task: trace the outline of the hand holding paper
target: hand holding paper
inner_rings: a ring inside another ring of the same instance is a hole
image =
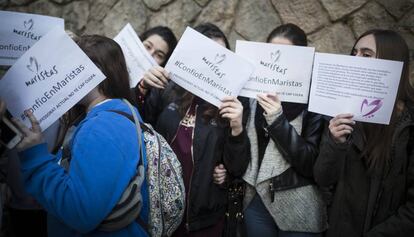
[[[236,43],[236,54],[241,56],[248,60],[255,66],[254,71],[240,93],[241,96],[252,98],[256,98],[257,94],[269,93],[271,94],[276,93],[281,100],[298,103],[307,103],[310,85],[313,58],[315,49],[311,47],[295,46],[256,42],[241,41],[239,39]]]
[[[159,66],[155,66],[153,67],[147,71],[145,73],[143,77],[143,86],[147,88],[152,87],[160,89],[165,89],[165,88],[168,83],[170,79],[168,73],[163,67]]]
[[[263,108],[267,115],[274,115],[278,113],[279,113],[282,108],[281,103],[277,95],[267,94],[258,94],[257,97],[257,101],[262,108]]]
[[[188,27],[187,28],[166,65],[165,69],[170,72],[171,79],[176,83],[193,94],[198,96],[212,104],[219,107],[223,98],[227,96],[237,96],[239,92],[249,77],[253,70],[253,66],[245,59],[235,54],[211,39]]]
[[[149,53],[148,53],[143,44],[130,24],[128,23],[119,33],[114,39],[121,47],[125,58],[130,78],[130,87],[133,88],[136,86],[143,77],[145,72],[149,70],[152,67],[158,65]]]
[[[352,121],[353,115],[348,113],[349,114],[340,114],[331,119],[329,123],[329,128],[331,136],[337,144],[338,143],[344,143],[346,140],[348,135],[352,133],[353,131],[353,127],[351,126],[355,125],[355,121],[353,119]]]
[[[28,148],[42,143],[43,141],[43,137],[41,128],[39,123],[37,119],[36,119],[31,111],[26,111],[25,114],[29,119],[31,124],[31,128],[30,129],[18,119],[14,118],[12,120],[23,134],[23,138],[21,141],[16,147],[19,150],[24,150]]]
[[[223,118],[227,118],[229,120],[231,129],[232,129],[232,136],[236,136],[240,134],[243,130],[242,123],[243,107],[241,103],[236,97],[228,96],[229,97],[224,97],[222,101],[223,102],[220,107],[219,113]]]
[[[402,70],[403,63],[401,62],[379,59],[368,58],[320,53],[316,53],[314,63],[310,96],[309,103],[309,111],[331,116],[335,116],[344,113],[353,113],[355,121],[359,121],[383,124],[388,124],[390,120],[394,105]]]
[[[23,111],[29,110],[35,115],[39,122],[42,129],[44,130],[78,102],[102,81],[106,78],[102,73],[83,51],[78,46],[61,28],[55,28],[44,36],[11,67],[0,81],[0,94],[5,101],[11,114],[22,121],[27,126],[31,125]]]

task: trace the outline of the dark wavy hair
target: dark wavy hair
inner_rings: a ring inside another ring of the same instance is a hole
[[[196,26],[194,29],[200,33],[212,39],[217,38],[223,40],[227,49],[230,49],[230,46],[228,41],[225,35],[220,29],[219,27],[211,23],[206,22],[208,23],[203,23]]]
[[[168,51],[166,55],[166,59],[165,60],[160,66],[165,66],[166,63],[171,55],[177,44],[177,40],[174,34],[170,28],[163,26],[157,26],[147,30],[140,35],[140,39],[143,41],[153,35],[157,35],[159,36],[167,43],[168,47]]]
[[[78,38],[77,40],[77,44],[103,73],[107,78],[98,85],[99,91],[108,98],[118,98],[122,99],[124,98],[131,101],[131,95],[129,83],[129,77],[124,56],[120,46],[112,39],[98,35],[86,35]]]
[[[400,80],[399,86],[391,118],[389,125],[374,124],[368,123],[363,123],[359,124],[365,135],[366,145],[363,151],[362,155],[365,159],[370,171],[381,172],[385,165],[388,165],[391,160],[391,146],[394,133],[402,111],[399,111],[398,104],[397,102],[401,102],[405,105],[413,103],[414,90],[409,81],[409,49],[406,42],[399,34],[392,30],[374,29],[362,34],[356,41],[352,49],[351,54],[359,40],[365,36],[372,35],[374,38],[376,46],[376,58],[399,61],[404,62],[401,78],[395,78],[396,80]]]

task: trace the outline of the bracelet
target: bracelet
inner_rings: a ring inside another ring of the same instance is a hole
[[[146,87],[143,85],[143,81],[144,80],[140,81],[139,85],[138,83],[139,88],[144,89],[142,90],[146,90],[150,89]]]

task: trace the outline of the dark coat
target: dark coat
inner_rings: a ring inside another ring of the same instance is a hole
[[[250,156],[250,144],[245,130],[239,135],[235,137],[231,136],[230,126],[226,125],[220,125],[219,121],[212,120],[207,122],[201,117],[207,107],[206,103],[201,105],[197,108],[193,144],[193,158],[194,162],[193,171],[189,193],[189,200],[187,200],[187,220],[183,220],[187,223],[188,230],[192,231],[201,229],[215,224],[224,217],[227,205],[227,190],[213,182],[213,173],[214,167],[220,163],[224,164],[228,172],[231,176],[238,177],[242,176],[249,162]],[[144,120],[154,124],[157,131],[166,138],[167,142],[171,142],[175,135],[182,117],[178,112],[176,102],[179,96],[172,96],[171,91],[174,85],[172,81],[165,90],[152,90],[145,100],[145,105],[143,109],[144,116]]]
[[[396,127],[392,141],[391,163],[387,172],[369,174],[364,160],[361,155],[364,145],[361,129],[357,126],[348,141],[342,144],[336,144],[330,136],[328,127],[324,132],[320,152],[314,168],[315,179],[319,185],[327,187],[334,187],[333,198],[329,213],[329,228],[327,232],[327,237],[351,237],[364,236],[371,237],[382,236],[405,237],[414,235],[414,153],[413,138],[414,124],[412,111],[406,110],[402,115],[400,121]]]
[[[324,121],[321,115],[310,112],[305,110],[303,115],[302,130],[301,135],[299,135],[293,126],[289,122],[284,114],[280,115],[272,124],[268,125],[266,124],[264,127],[271,139],[272,139],[285,160],[292,166],[280,175],[273,178],[272,180],[274,191],[279,191],[314,184],[313,177],[313,167],[319,152],[319,145],[322,134]],[[247,120],[250,109],[249,103],[243,100],[243,104],[246,116],[244,116],[244,120]]]

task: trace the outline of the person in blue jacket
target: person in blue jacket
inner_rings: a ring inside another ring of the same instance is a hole
[[[57,163],[61,156],[61,152],[56,156],[49,154],[46,145],[43,141],[39,124],[35,117],[30,112],[26,113],[32,124],[32,129],[28,128],[15,118],[14,121],[25,135],[19,146],[22,171],[26,188],[48,212],[48,236],[148,236],[143,224],[134,221],[123,228],[112,231],[101,231],[99,227],[103,220],[109,215],[130,182],[136,174],[137,166],[139,159],[143,159],[143,163],[146,168],[145,156],[140,158],[138,136],[134,123],[125,116],[114,111],[132,114],[127,105],[121,99],[130,99],[129,80],[124,56],[119,45],[111,39],[101,36],[93,35],[83,36],[77,42],[80,47],[101,70],[107,78],[83,98],[79,103],[85,107],[86,117],[79,123],[70,143],[70,151],[71,159],[68,171]],[[138,218],[148,224],[148,195],[145,180],[141,187],[142,201],[143,205]]]

